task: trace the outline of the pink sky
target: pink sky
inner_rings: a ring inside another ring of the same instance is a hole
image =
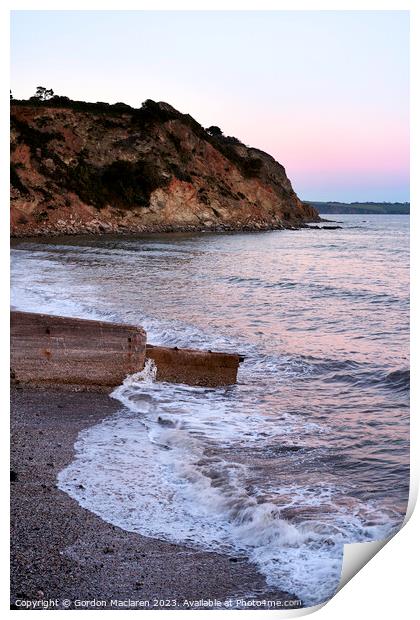
[[[219,125],[225,133],[268,152],[284,165],[298,195],[304,199],[355,201],[409,201],[409,15],[407,11],[254,11],[246,12],[156,11],[18,11],[12,16],[12,91],[16,98],[27,98],[41,84],[71,98],[92,101],[123,101],[138,108],[146,98],[168,102],[181,111],[189,113],[204,126]]]

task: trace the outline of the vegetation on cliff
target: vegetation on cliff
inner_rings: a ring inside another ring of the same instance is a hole
[[[188,114],[182,114],[166,103],[147,100],[138,110],[125,104],[87,103],[53,95],[51,91],[39,87],[36,96],[27,101],[11,100],[11,166],[12,232],[16,234],[49,234],[61,232],[220,229],[255,229],[297,226],[306,221],[317,219],[317,213],[312,207],[301,203],[294,192],[283,167],[267,154],[248,147],[232,136],[224,136],[220,128],[213,126],[205,129]]]

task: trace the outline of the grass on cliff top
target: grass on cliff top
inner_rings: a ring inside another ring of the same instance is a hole
[[[168,105],[157,103],[150,99],[145,101],[140,108],[135,108],[123,103],[110,104],[103,102],[92,103],[72,100],[67,97],[55,96],[46,101],[41,101],[35,97],[28,100],[12,100],[10,105],[44,108],[66,108],[78,111],[115,116],[130,115],[132,124],[141,129],[145,129],[155,124],[162,124],[170,120],[178,120],[189,127],[199,138],[208,142],[237,167],[245,178],[259,177],[263,163],[258,157],[242,157],[236,148],[237,145],[244,145],[236,138],[231,136],[217,135],[211,135],[192,117],[188,114],[183,114]],[[34,135],[28,136],[33,144],[43,137]],[[46,134],[46,132],[38,132],[38,134]]]

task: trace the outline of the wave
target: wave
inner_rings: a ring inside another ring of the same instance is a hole
[[[366,301],[372,304],[396,304],[405,306],[409,300],[388,293],[383,291],[377,291],[374,287],[365,289],[347,286],[341,286],[319,282],[299,282],[294,280],[286,279],[279,281],[271,281],[261,277],[239,276],[220,276],[216,279],[222,283],[247,288],[276,289],[291,289],[298,288],[307,291],[315,299],[328,299],[332,297],[336,299],[349,299],[355,302],[360,301]]]
[[[391,372],[386,376],[384,380],[384,384],[391,389],[396,391],[403,392],[409,391],[410,387],[410,369],[399,369]]]
[[[106,521],[129,531],[199,549],[248,557],[265,577],[268,585],[297,595],[309,606],[331,598],[339,582],[344,542],[385,537],[389,531],[389,523],[382,512],[373,510],[363,519],[358,503],[341,510],[335,503],[336,490],[323,485],[322,492],[301,485],[276,489],[277,502],[271,501],[249,483],[250,465],[243,457],[243,446],[272,441],[275,422],[238,410],[239,403],[223,390],[212,390],[154,382],[156,368],[149,360],[143,371],[127,378],[112,394],[125,408],[117,415],[81,433],[75,446],[76,458],[58,477],[59,488]],[[299,508],[300,520],[294,521],[284,516],[293,509]],[[305,518],[309,511],[312,518]]]
[[[408,394],[410,387],[410,370],[397,370],[386,374],[376,369],[375,370],[351,373],[337,373],[330,376],[327,380],[340,383],[347,384],[363,389],[368,389],[373,388],[376,390],[390,390],[397,393]]]

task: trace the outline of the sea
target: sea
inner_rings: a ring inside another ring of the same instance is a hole
[[[14,240],[12,246],[12,305],[15,309],[143,325],[152,344],[236,352],[244,356],[235,386],[207,388],[156,382],[154,365],[148,361],[144,370],[127,378],[111,395],[119,404],[119,412],[82,431],[76,440],[74,460],[58,475],[58,487],[105,521],[128,531],[190,547],[248,559],[266,579],[267,587],[292,593],[310,607],[333,596],[340,579],[344,543],[381,540],[397,532],[405,516],[409,486],[409,217],[386,215],[328,215],[343,227],[337,230],[307,229],[236,234],[220,233],[169,234],[122,237],[108,235]]]

